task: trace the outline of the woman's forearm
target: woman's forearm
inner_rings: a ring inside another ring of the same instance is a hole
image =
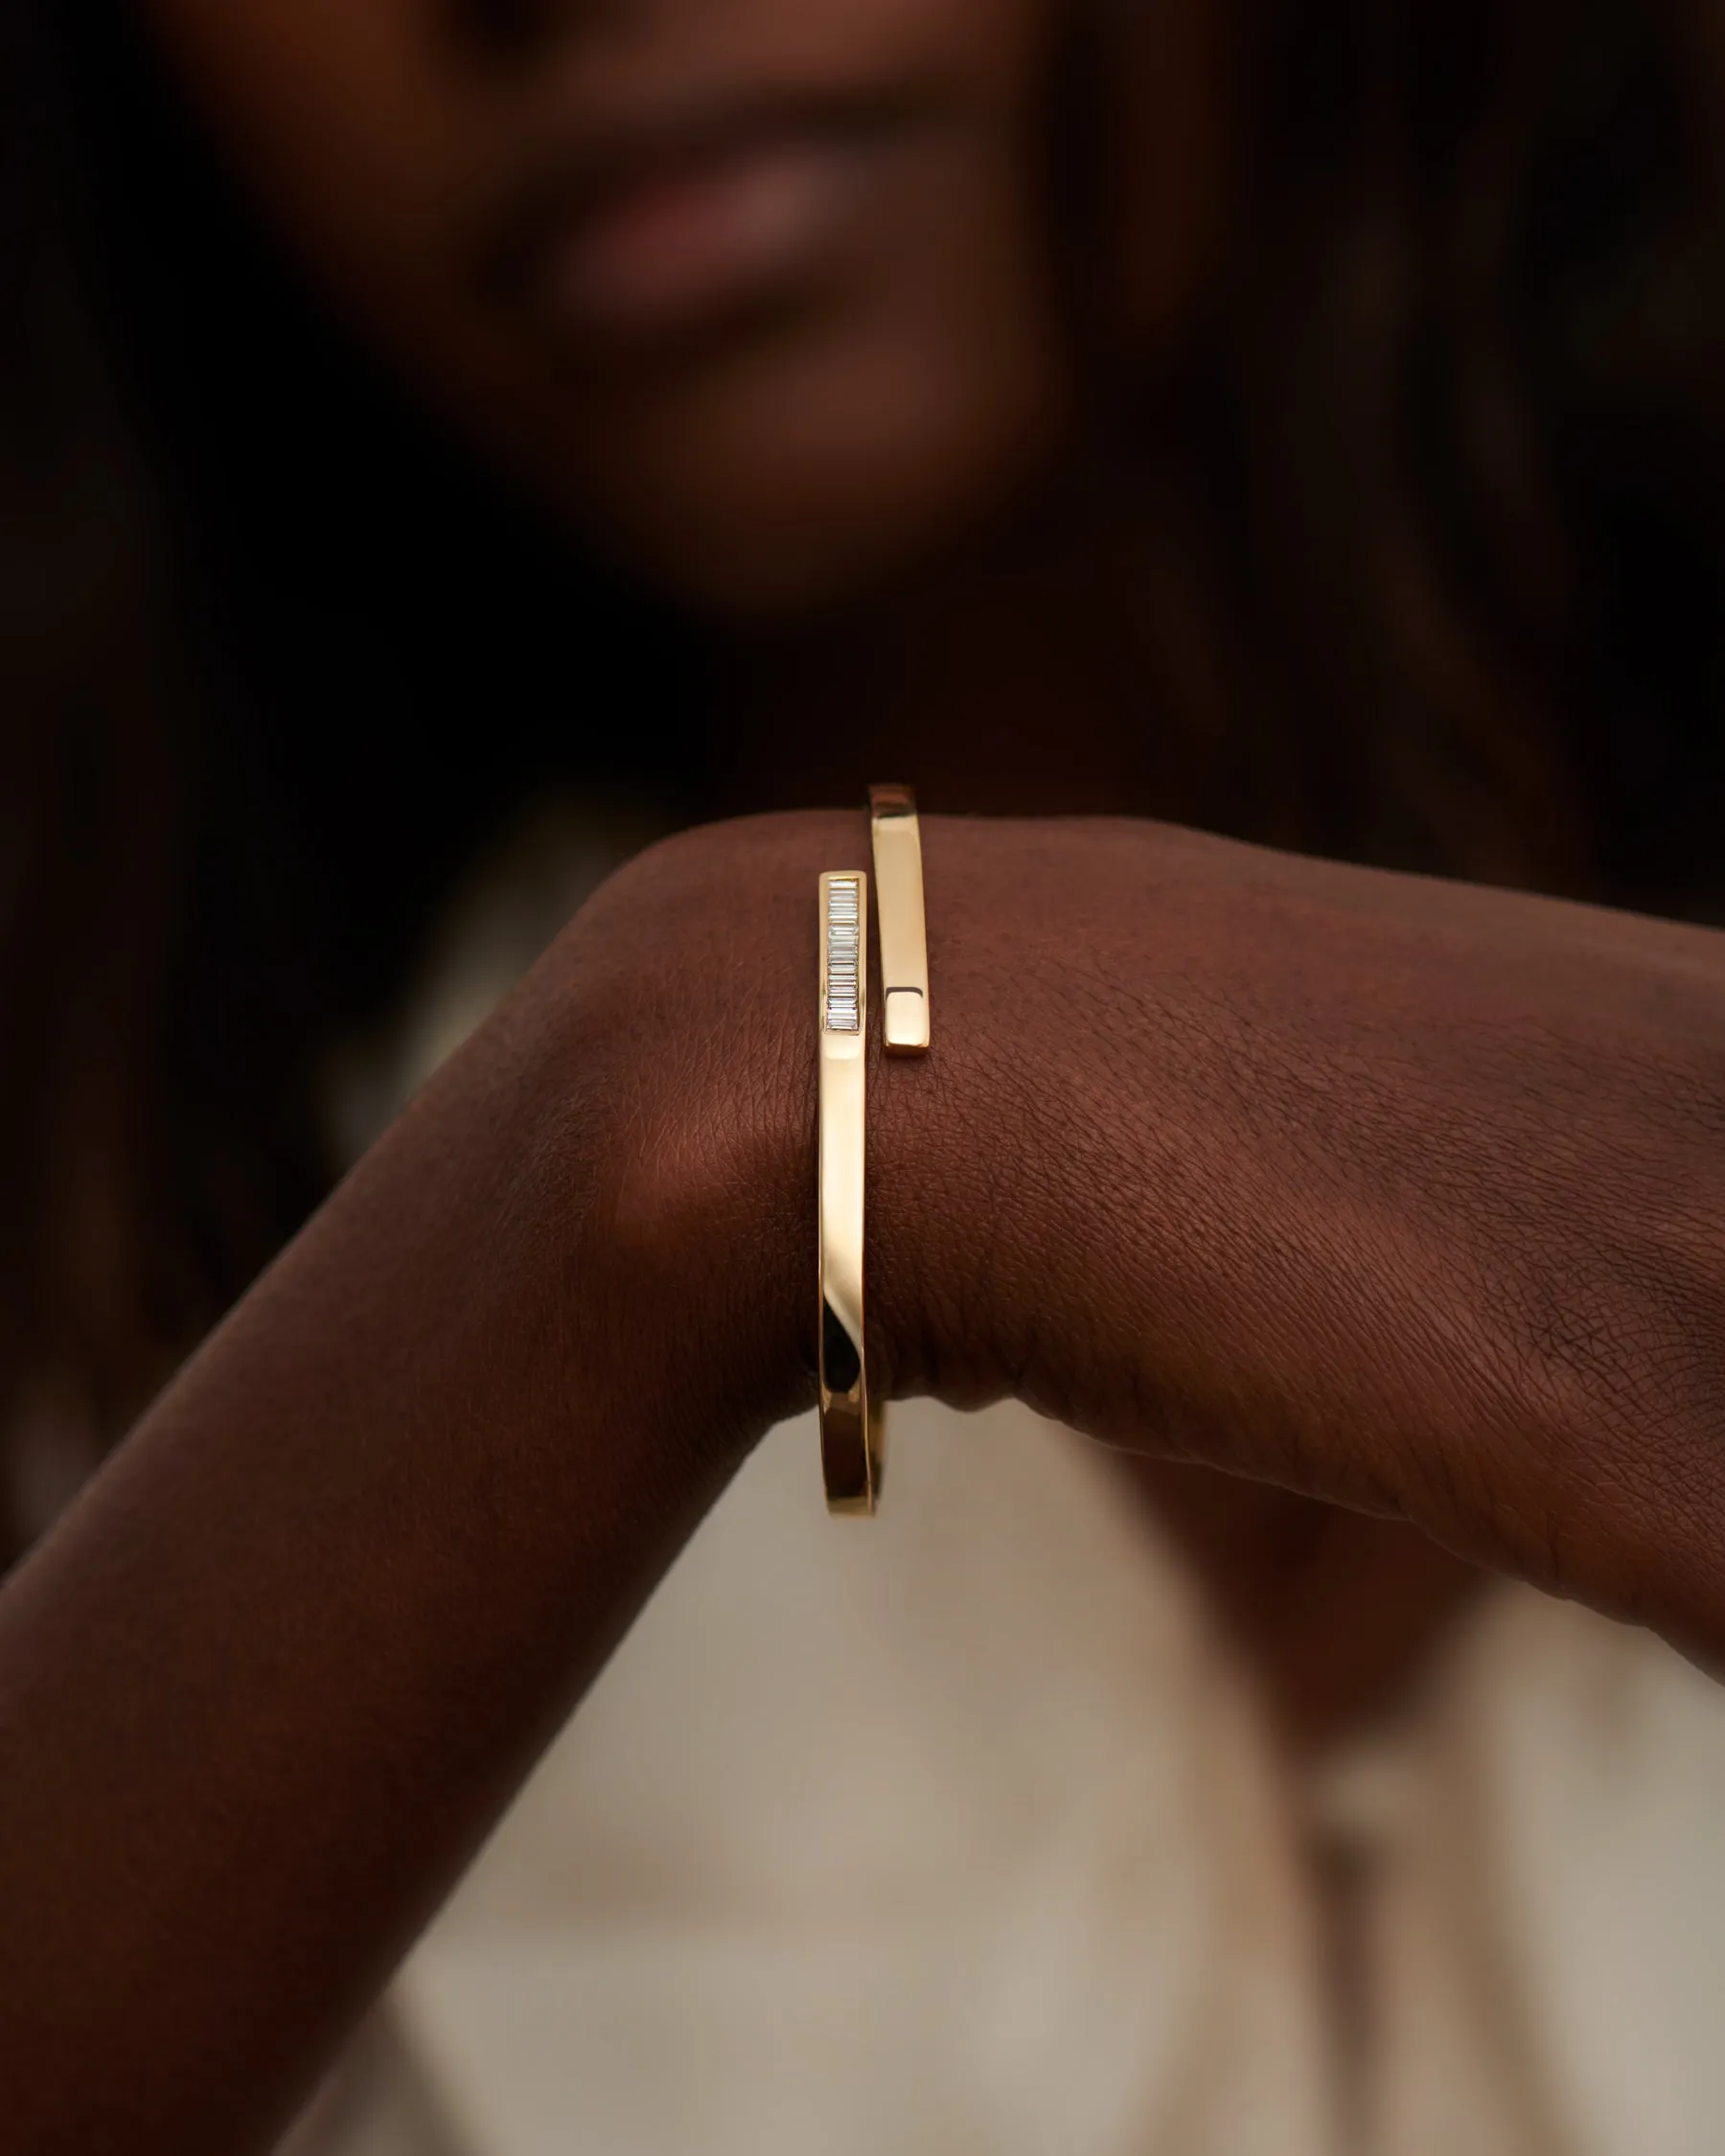
[[[694,1196],[713,1266],[737,1277],[720,1329],[658,1246],[639,1131],[610,1111],[586,1034],[560,1015],[584,1003],[579,981],[531,986],[421,1099],[197,1357],[0,1599],[0,2068],[7,2145],[34,2151],[235,2151],[253,2145],[304,2086],[456,1873],[770,1411],[757,1382],[777,1249],[802,1218],[761,1104],[745,1160]]]

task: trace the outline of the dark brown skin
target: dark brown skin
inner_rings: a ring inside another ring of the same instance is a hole
[[[31,2151],[225,2152],[261,2145],[405,1945],[758,1432],[809,1398],[813,1266],[812,903],[817,870],[866,858],[860,816],[794,814],[702,830],[641,858],[601,892],[501,1012],[436,1079],[182,1376],[0,1600],[0,2006],[12,2140]],[[1715,932],[1295,860],[1143,823],[930,821],[926,833],[937,1048],[879,1077],[871,1092],[870,1350],[888,1388],[968,1405],[1011,1392],[1115,1445],[1194,1460],[1412,1523],[1460,1554],[1649,1624],[1711,1665],[1725,1658],[1725,944]]]

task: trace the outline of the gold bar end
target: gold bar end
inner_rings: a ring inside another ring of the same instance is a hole
[[[884,997],[884,1046],[886,1053],[898,1056],[925,1055],[930,1046],[928,999],[918,988],[886,988]]]

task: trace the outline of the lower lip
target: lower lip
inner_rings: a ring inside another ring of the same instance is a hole
[[[701,329],[791,288],[818,269],[840,246],[861,211],[882,154],[878,141],[830,136],[795,136],[762,141],[637,183],[572,218],[542,249],[533,283],[540,310],[565,333],[605,342],[647,343]]]

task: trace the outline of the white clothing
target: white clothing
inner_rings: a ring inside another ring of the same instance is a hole
[[[1295,1820],[1245,1684],[1206,1630],[1184,1575],[1113,1487],[1106,1458],[1013,1407],[968,1419],[915,1403],[897,1410],[888,1505],[868,1525],[824,1516],[812,1421],[774,1433],[696,1539],[395,1986],[393,2030],[441,2141],[342,2140],[343,2156],[436,2148],[439,2156],[1330,2156],[1354,2145],[1395,2156],[1715,2156],[1725,2122],[1725,1697],[1656,1640],[1521,1590],[1498,1591],[1466,1625],[1423,1712],[1396,1742],[1334,1777],[1328,1801],[1378,1853],[1368,1958],[1371,2031],[1362,2137],[1348,2135]]]

